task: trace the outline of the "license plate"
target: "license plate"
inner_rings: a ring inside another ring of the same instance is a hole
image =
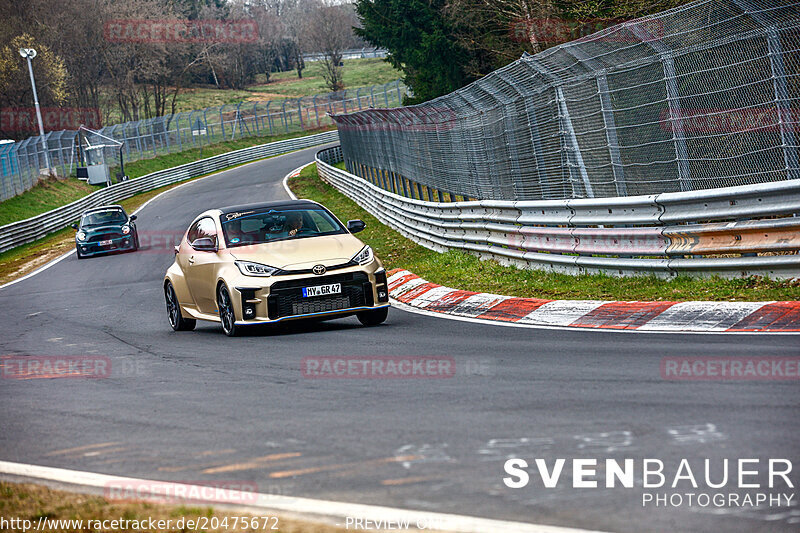
[[[107,246],[111,245],[113,241],[111,240],[101,240],[103,241],[99,241],[99,245],[102,246]]]
[[[341,293],[341,283],[337,283],[333,284],[323,285],[302,288],[303,297],[311,297],[328,295],[339,294]]]

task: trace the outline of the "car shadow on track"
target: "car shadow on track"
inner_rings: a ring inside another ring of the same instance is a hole
[[[391,323],[387,323],[376,326],[368,327],[342,319],[324,320],[295,320],[283,323],[250,326],[243,328],[238,337],[277,337],[335,331],[360,330],[373,330],[377,328],[393,327]],[[210,324],[197,327],[194,333],[199,334],[220,335],[225,336],[220,325]]]

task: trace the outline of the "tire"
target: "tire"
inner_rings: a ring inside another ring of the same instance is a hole
[[[76,247],[76,253],[78,260],[87,258],[85,257],[87,256],[82,255],[79,248]]]
[[[138,230],[137,232],[134,232],[134,239],[132,251],[136,251],[138,250],[140,246],[138,234]]]
[[[196,320],[184,318],[182,315],[177,297],[171,282],[168,281],[165,285],[165,298],[168,317],[171,326],[174,331],[190,331],[194,329],[196,325]]]
[[[369,327],[378,325],[384,322],[388,316],[388,307],[384,307],[379,309],[361,312],[356,315],[361,324]]]
[[[220,284],[217,291],[217,302],[223,331],[227,336],[232,337],[237,336],[241,331],[243,327],[235,325],[235,314],[229,292],[225,284]]]

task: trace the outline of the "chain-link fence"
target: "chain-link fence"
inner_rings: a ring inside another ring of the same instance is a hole
[[[375,107],[399,107],[406,92],[406,86],[398,80],[386,84],[351,89],[327,94],[275,101],[248,101],[103,127],[97,131],[103,136],[123,142],[120,148],[109,143],[102,151],[102,155],[94,152],[91,159],[113,166],[119,165],[120,155],[128,162],[243,137],[278,135],[321,128],[333,124],[328,114],[343,113]],[[42,176],[51,172],[64,177],[72,174],[77,164],[77,151],[78,135],[76,130],[49,131],[44,137],[36,136],[17,143],[0,144],[0,201],[18,195],[34,186]],[[93,145],[101,144],[102,137],[98,136],[93,140],[89,133],[89,142]]]
[[[470,198],[524,200],[642,195],[768,182],[800,177],[796,128],[800,111],[796,107],[800,94],[800,4],[777,0],[700,0],[659,14],[621,24],[512,63],[455,92],[420,105],[389,110],[371,110],[335,116],[348,171],[379,183],[415,182],[441,198],[453,198],[452,193]]]

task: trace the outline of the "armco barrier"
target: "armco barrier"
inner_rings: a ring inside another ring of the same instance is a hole
[[[679,193],[595,199],[524,201],[427,202],[393,193],[380,186],[389,183],[376,176],[373,183],[331,165],[343,160],[340,146],[321,150],[315,157],[320,177],[351,198],[383,222],[414,241],[434,250],[460,249],[524,268],[537,268],[574,274],[600,272],[616,275],[653,274],[667,278],[678,274],[736,276],[764,275],[776,278],[795,278],[800,277],[800,190],[800,180]],[[738,256],[766,252],[772,255]]]
[[[20,245],[36,240],[65,227],[80,216],[87,209],[120,201],[136,194],[210,173],[232,166],[309,147],[336,141],[338,137],[336,130],[313,135],[274,142],[233,151],[179,166],[154,172],[144,176],[107,187],[69,204],[34,217],[0,227],[0,253]]]

